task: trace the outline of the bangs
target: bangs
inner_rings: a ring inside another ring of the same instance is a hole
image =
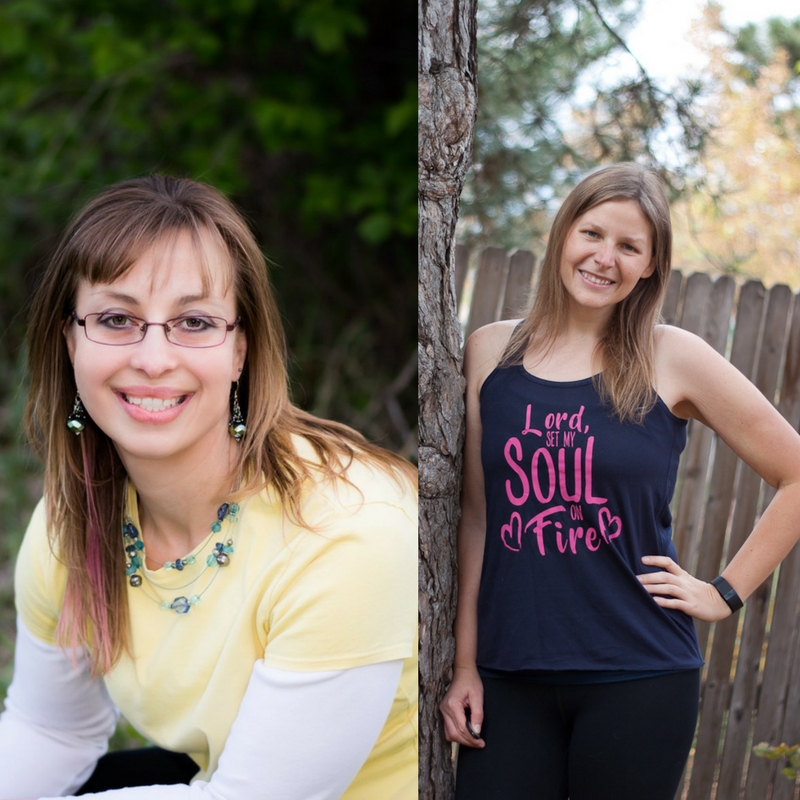
[[[70,242],[73,253],[73,265],[72,276],[74,280],[84,279],[91,284],[111,284],[123,276],[143,257],[150,254],[158,268],[153,270],[151,289],[157,289],[160,282],[168,277],[172,253],[180,234],[189,233],[201,279],[204,294],[209,294],[216,285],[225,294],[233,282],[234,272],[231,254],[216,225],[200,223],[193,215],[172,215],[178,219],[167,219],[164,214],[143,219],[127,217],[116,220],[98,216],[97,224],[85,224]],[[213,255],[220,255],[225,269],[221,271],[213,264],[219,261]]]

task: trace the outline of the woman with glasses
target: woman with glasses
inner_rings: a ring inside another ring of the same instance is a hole
[[[14,675],[0,722],[0,798],[50,798],[92,793],[127,800],[257,800],[327,798],[402,800],[416,796],[416,497],[411,466],[340,424],[318,419],[292,405],[288,397],[284,337],[262,254],[242,218],[218,191],[188,180],[154,177],[115,184],[87,205],[67,229],[36,291],[30,316],[27,432],[45,463],[44,497],[29,524],[16,567],[18,627]],[[105,754],[119,711],[154,745],[142,750]]]

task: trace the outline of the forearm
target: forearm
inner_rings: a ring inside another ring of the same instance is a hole
[[[459,667],[474,667],[477,659],[478,621],[478,599],[485,539],[485,528],[463,524],[458,531],[458,602],[454,630],[456,645],[454,666]]]
[[[800,536],[800,484],[788,484],[780,488],[750,535],[722,573],[744,601],[771,574],[795,544]]]
[[[69,651],[41,642],[30,634],[18,619],[14,675],[0,722],[0,800],[43,794],[67,794],[78,789],[90,775],[99,757],[105,752],[108,739],[115,727],[117,715],[102,683],[90,679],[87,658],[80,652],[73,657]]]
[[[209,781],[196,781],[190,785],[133,787],[86,795],[107,800],[336,800],[347,788],[372,750],[389,713],[404,663],[396,660],[341,671],[303,673],[279,670],[257,663],[216,771]]]

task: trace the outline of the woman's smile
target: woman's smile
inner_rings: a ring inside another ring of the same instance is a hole
[[[132,418],[139,421],[163,423],[176,418],[182,410],[180,406],[184,404],[191,394],[185,393],[176,394],[173,389],[160,389],[150,388],[143,391],[139,389],[119,391],[118,395]],[[172,414],[166,414],[170,411],[176,411]]]
[[[579,270],[582,277],[589,283],[599,286],[609,286],[614,284],[614,281],[604,278],[583,270]]]

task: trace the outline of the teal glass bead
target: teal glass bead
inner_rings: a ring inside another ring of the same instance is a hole
[[[218,533],[222,530],[222,526],[220,522],[216,522],[212,524],[211,528],[212,532],[217,533]]]
[[[183,596],[174,598],[176,599],[168,606],[178,614],[186,614],[190,609],[190,604],[187,598]]]

